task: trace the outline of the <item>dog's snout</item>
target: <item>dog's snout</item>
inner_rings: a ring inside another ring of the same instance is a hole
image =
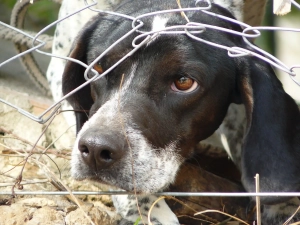
[[[89,166],[95,169],[104,169],[119,161],[125,154],[125,149],[124,139],[112,134],[111,135],[103,134],[99,131],[90,131],[92,132],[87,132],[79,139],[78,148],[80,152],[85,163]]]

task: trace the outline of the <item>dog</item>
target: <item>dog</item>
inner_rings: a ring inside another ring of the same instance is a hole
[[[138,194],[139,212],[136,206],[136,199],[132,196],[113,196],[114,205],[123,218],[120,224],[133,224],[141,215],[143,220],[139,224],[147,223],[147,212],[157,197],[153,193],[164,190],[173,182],[181,165],[196,153],[192,151],[197,143],[208,138],[215,132],[221,131],[225,133],[231,129],[222,124],[229,108],[241,104],[245,109],[245,117],[247,122],[241,147],[230,148],[229,155],[239,168],[242,175],[242,183],[247,191],[255,192],[254,175],[260,174],[260,192],[283,192],[300,191],[300,164],[300,115],[298,107],[292,98],[285,93],[280,82],[269,64],[257,58],[249,56],[229,58],[226,51],[195,40],[184,34],[158,34],[105,76],[98,79],[84,87],[67,99],[75,111],[78,134],[72,154],[72,176],[79,180],[90,179]],[[89,65],[93,61],[112,44],[132,29],[132,21],[111,15],[101,15],[90,20],[75,40],[70,56]],[[299,198],[277,197],[262,197],[260,202],[264,205],[263,224],[280,224],[286,221],[299,205]],[[113,10],[134,17],[139,15],[161,10],[178,8],[176,1],[128,1],[124,0]],[[140,33],[134,32],[110,51],[93,66],[99,74],[103,73],[132,49],[132,41]],[[183,25],[188,22],[179,12],[142,18],[143,26],[142,31],[156,31],[172,25]],[[65,95],[85,82],[84,74],[85,68],[69,60],[65,67],[62,81],[63,91]],[[207,31],[193,35],[212,42],[228,46],[236,46],[253,51],[240,36],[231,35],[217,30],[207,29]],[[241,26],[196,10],[185,13],[189,21],[222,27],[241,32]],[[153,211],[150,218],[153,224],[174,225],[180,223],[163,200]],[[233,18],[232,12],[218,4],[213,3],[208,11]],[[195,7],[195,1],[181,1],[182,8]],[[207,6],[207,1],[198,1],[197,6]],[[90,71],[87,76],[92,79],[95,74]],[[300,220],[298,213],[291,221]]]

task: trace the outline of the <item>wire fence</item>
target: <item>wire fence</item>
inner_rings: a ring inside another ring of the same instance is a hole
[[[93,8],[97,3],[88,4],[84,7],[70,14],[66,17],[60,19],[48,25],[34,36],[0,21],[0,25],[7,27],[20,33],[26,37],[32,39],[32,47],[26,51],[16,55],[5,61],[0,63],[0,67],[14,60],[34,51],[44,55],[72,61],[81,65],[86,68],[84,75],[86,82],[66,95],[47,109],[41,115],[37,116],[33,115],[17,106],[10,103],[1,98],[0,101],[16,109],[22,114],[39,123],[45,123],[59,110],[61,102],[62,102],[79,90],[85,86],[98,79],[105,76],[126,59],[135,53],[136,51],[158,35],[179,34],[185,34],[197,41],[205,43],[214,47],[227,50],[229,57],[238,57],[253,56],[265,61],[286,73],[291,77],[296,84],[300,86],[300,82],[296,80],[296,74],[295,69],[300,68],[300,65],[296,65],[288,66],[279,59],[258,47],[248,40],[248,38],[256,38],[260,36],[262,30],[275,31],[300,32],[300,29],[279,27],[266,27],[262,26],[258,27],[253,27],[240,21],[207,11],[211,8],[211,4],[209,0],[207,0],[207,7],[198,7],[197,3],[201,1],[196,1],[195,8],[186,8],[160,11],[142,15],[135,18],[130,16],[109,11],[104,11]],[[45,31],[62,21],[65,20],[83,10],[92,10],[99,13],[111,14],[132,21],[132,29],[112,45],[100,55],[89,65],[72,58],[56,55],[40,50],[46,43],[38,38],[45,32]],[[177,13],[186,12],[189,11],[201,11],[205,13],[239,25],[243,27],[243,32],[238,32],[220,27],[197,23],[188,21],[186,25],[182,25],[167,27],[161,30],[145,32],[140,30],[143,26],[143,18],[156,15],[170,13]],[[110,51],[131,34],[136,32],[140,33],[132,42],[133,49],[117,62],[103,73],[100,74],[92,68],[102,57]],[[207,29],[212,29],[217,30],[235,35],[241,36],[246,43],[261,54],[245,49],[238,47],[231,47],[218,44],[202,39],[194,35],[204,32]],[[296,2],[292,0],[292,4],[300,10],[300,5]],[[90,80],[87,75],[90,71],[94,73],[94,75]],[[51,111],[50,115],[45,115]],[[136,44],[139,40],[140,44]]]
[[[154,13],[143,14],[135,17],[110,11],[103,11],[95,8],[96,2],[89,3],[85,1],[86,6],[50,24],[37,33],[30,33],[4,23],[0,21],[0,26],[14,31],[25,39],[27,43],[31,42],[31,47],[25,51],[18,54],[0,63],[0,68],[5,65],[17,59],[33,52],[51,57],[54,57],[75,62],[86,68],[84,74],[86,82],[69,93],[53,104],[37,116],[6,100],[0,98],[0,102],[13,108],[26,117],[38,123],[43,124],[50,122],[59,112],[62,102],[79,90],[100,78],[108,74],[125,60],[133,55],[139,49],[144,46],[159,35],[168,35],[173,34],[186,35],[195,40],[220,49],[226,50],[229,57],[256,57],[270,64],[290,76],[295,83],[300,86],[300,82],[296,79],[297,75],[295,71],[300,68],[300,64],[289,66],[274,56],[254,45],[251,40],[260,36],[262,31],[273,31],[300,32],[300,29],[280,27],[267,27],[261,26],[253,27],[240,21],[210,12],[211,4],[210,0],[201,1],[197,0],[194,8],[183,8],[153,12]],[[45,51],[42,49],[49,49],[49,44],[53,40],[47,36],[43,36],[46,31],[55,26],[62,21],[84,10],[91,10],[100,14],[110,14],[132,22],[132,29],[108,48],[91,63],[88,65],[78,60],[69,57],[53,54]],[[244,29],[240,32],[206,24],[198,23],[187,20],[185,25],[170,26],[157,31],[141,31],[144,25],[143,20],[147,17],[151,17],[162,14],[190,12],[188,11],[200,11],[213,17],[217,17],[226,21],[240,25]],[[101,74],[93,69],[94,65],[105,55],[113,49],[118,47],[120,43],[133,33],[138,33],[138,35],[132,42],[132,50],[128,53],[111,67]],[[300,197],[300,192],[284,193],[281,192],[277,193],[248,193],[200,192],[162,192],[155,195],[174,196],[187,196],[210,197],[214,196],[223,197],[247,197],[280,196],[285,197],[296,196]],[[239,36],[243,38],[244,42],[257,52],[251,51],[243,48],[226,46],[215,43],[199,38],[196,34],[202,33],[210,29],[216,30],[226,33]],[[66,188],[61,188],[60,191],[14,191],[13,193],[17,195],[69,195],[71,191],[65,191]],[[120,191],[72,191],[72,195],[127,195],[132,193]],[[294,7],[300,10],[300,6],[295,0],[290,1]],[[9,195],[13,192],[5,191],[0,191],[0,195]],[[206,7],[200,7],[198,2],[206,2]],[[31,153],[22,155],[27,159],[33,154]],[[95,73],[92,78],[87,77],[90,72]],[[16,182],[10,185],[16,187]],[[20,180],[19,184],[21,184],[22,177]]]
[[[156,192],[155,195],[160,196],[165,196],[188,197],[192,196],[197,197],[300,197],[300,192],[260,192],[256,193],[246,192],[245,193],[241,192]],[[120,191],[72,191],[71,193],[74,195],[132,195],[132,192]],[[70,192],[66,191],[15,191],[14,193],[17,195],[70,195]],[[7,192],[0,191],[0,195],[10,195],[12,192]]]

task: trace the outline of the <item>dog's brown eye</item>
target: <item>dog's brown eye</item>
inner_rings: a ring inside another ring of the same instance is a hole
[[[101,65],[97,63],[93,66],[93,70],[94,69],[100,74],[104,73],[103,72],[103,69]]]
[[[178,92],[190,92],[196,89],[198,85],[198,83],[194,80],[188,77],[183,76],[178,79],[175,80],[171,86],[171,89]]]

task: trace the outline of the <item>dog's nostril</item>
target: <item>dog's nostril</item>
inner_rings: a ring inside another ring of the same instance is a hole
[[[89,155],[89,151],[88,147],[84,145],[80,145],[79,148],[79,150],[83,156],[88,156]]]
[[[111,161],[112,159],[112,152],[106,149],[105,149],[101,151],[100,155],[101,159],[105,160],[106,161]]]

